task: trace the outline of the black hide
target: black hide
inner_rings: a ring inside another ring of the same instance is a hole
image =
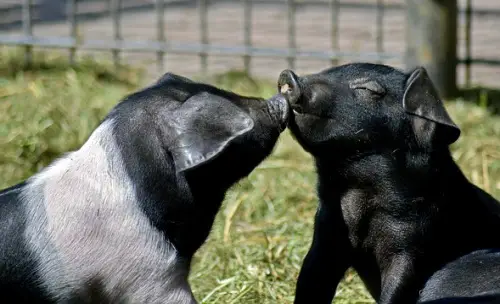
[[[424,68],[418,68],[407,74],[388,66],[364,63],[354,63],[325,70],[319,73],[300,77],[290,70],[282,71],[278,81],[278,88],[290,102],[294,115],[289,127],[299,143],[315,157],[318,179],[319,206],[317,210],[312,245],[305,259],[298,279],[295,303],[331,303],[338,284],[348,267],[353,267],[358,273],[373,297],[381,304],[397,303],[404,304],[416,303],[421,293],[421,302],[429,303],[473,303],[499,303],[500,291],[500,206],[495,199],[469,182],[451,157],[448,146],[459,138],[460,131],[448,114]],[[482,249],[496,249],[497,253],[471,253]]]

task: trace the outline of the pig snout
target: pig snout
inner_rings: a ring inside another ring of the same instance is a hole
[[[283,94],[277,94],[267,100],[269,112],[274,121],[278,123],[280,132],[282,132],[287,126],[290,114],[290,107],[288,102]]]
[[[281,72],[278,80],[278,89],[281,94],[286,98],[289,103],[293,106],[297,103],[300,97],[301,93],[300,81],[298,76],[294,72],[290,70],[285,70]]]

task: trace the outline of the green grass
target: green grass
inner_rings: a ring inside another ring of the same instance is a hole
[[[310,156],[305,153],[286,132],[281,138],[273,154],[248,177],[240,182],[229,192],[208,240],[195,257],[190,278],[196,297],[203,303],[292,303],[295,282],[303,258],[311,241],[313,217],[316,208],[315,177]],[[0,153],[0,187],[9,186],[33,174],[63,153],[78,148],[107,112],[118,100],[141,85],[140,72],[123,66],[119,73],[114,72],[112,66],[85,60],[75,68],[69,67],[62,58],[41,54],[30,70],[22,66],[22,57],[13,51],[2,50],[0,54]],[[491,114],[485,106],[459,100],[448,105],[451,115],[463,131],[462,137],[452,147],[454,156],[472,181],[500,198],[500,118]],[[219,86],[244,94],[268,97],[277,90],[272,82],[253,80],[238,72],[231,72],[212,77],[209,81]],[[335,303],[373,303],[356,275],[350,271],[339,288]]]
[[[98,63],[86,58],[77,66],[71,69],[63,58],[43,53],[35,53],[35,60],[33,66],[29,68],[24,67],[21,53],[11,49],[1,49],[0,56],[0,174],[0,186],[4,187],[33,174],[46,165],[49,161],[65,152],[78,148],[109,110],[123,95],[137,87],[140,80],[140,72],[127,68],[116,74],[110,64]]]

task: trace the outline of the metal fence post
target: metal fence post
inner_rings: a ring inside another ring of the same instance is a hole
[[[33,33],[32,16],[32,0],[25,0],[23,1],[22,12],[22,18],[23,32],[26,37],[32,38]],[[29,45],[25,47],[25,54],[24,58],[26,67],[27,66],[31,66],[33,59],[33,57],[32,46]]]
[[[121,11],[120,13],[121,5],[121,0],[111,0],[110,6],[112,19],[113,23],[113,31],[114,43],[118,45],[119,43],[122,39],[121,28]],[[119,48],[115,48],[112,52],[113,56],[113,61],[115,65],[115,67],[118,67],[120,63],[120,52]]]
[[[340,6],[339,4],[339,0],[330,0],[331,22],[331,30],[330,35],[331,33],[331,39],[332,51],[337,52],[339,51],[339,10]],[[333,58],[332,59],[331,64],[334,66],[338,65],[339,61],[337,57]]]
[[[465,86],[470,88],[471,84],[471,58],[472,54],[471,49],[472,44],[471,40],[472,32],[472,7],[471,0],[466,0],[465,23]]]
[[[207,16],[208,12],[207,3],[208,0],[198,0],[199,9],[200,33],[200,40],[202,45],[202,49],[200,52],[200,60],[202,73],[205,77],[207,74],[208,67],[206,47],[208,43],[208,23]]]
[[[417,66],[424,66],[428,71],[430,76],[439,92],[443,98],[453,97],[457,91],[456,77],[457,57],[457,0],[407,0],[407,36],[406,64],[408,68],[413,68]]]
[[[156,7],[155,7],[157,15],[157,24],[156,22],[157,30],[157,40],[159,44],[163,49],[166,39],[165,34],[165,26],[164,13],[165,9],[164,0],[156,0],[155,3]],[[164,72],[165,65],[164,60],[164,50],[162,49],[157,52],[157,61],[158,65],[157,67],[160,74]]]
[[[76,18],[77,8],[77,0],[69,0],[67,3],[67,17],[70,24],[70,35],[74,40],[76,44],[77,41],[77,22]],[[74,65],[75,63],[76,52],[76,48],[70,48],[69,53],[69,61],[71,65]]]
[[[244,42],[248,52],[249,52],[252,46],[252,6],[251,0],[244,0]],[[244,69],[247,74],[250,74],[251,60],[251,56],[245,54],[244,59]]]
[[[384,30],[383,26],[385,9],[384,6],[384,0],[377,0],[377,5],[376,26],[376,47],[377,53],[382,54],[384,49],[383,45],[384,39]],[[379,60],[378,63],[383,63],[382,60]]]
[[[287,60],[288,62],[288,68],[293,70],[295,67],[296,54],[295,54],[297,46],[296,45],[296,20],[295,15],[296,13],[295,0],[287,0],[288,8],[288,46],[290,55]]]

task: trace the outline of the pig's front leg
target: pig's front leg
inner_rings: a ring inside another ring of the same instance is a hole
[[[346,227],[339,211],[330,210],[327,206],[322,206],[320,202],[315,218],[314,233],[312,244],[310,249],[306,256],[301,269],[296,287],[295,304],[307,304],[311,303],[320,304],[326,303],[330,304],[335,294],[337,286],[343,277],[345,272],[351,264],[350,256],[351,248],[348,239]]]
[[[381,291],[380,297],[378,303],[381,304],[415,303],[418,299],[419,291],[418,279],[416,278],[414,269],[415,267],[414,259],[410,256],[406,254],[402,254],[393,258],[389,266],[383,273]]]

